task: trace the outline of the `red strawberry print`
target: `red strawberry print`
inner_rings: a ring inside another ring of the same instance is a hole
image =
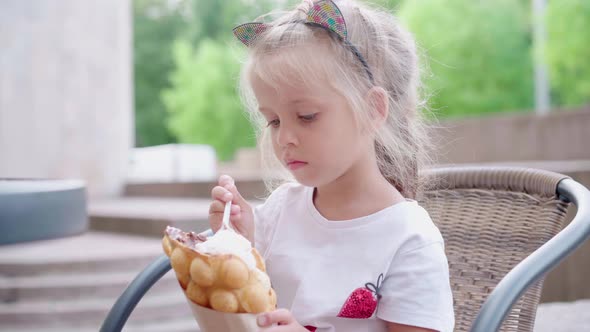
[[[383,274],[380,274],[376,285],[367,282],[364,287],[355,289],[347,299],[340,311],[337,317],[348,318],[354,318],[361,319],[370,318],[374,313],[381,295],[379,294],[379,290],[383,278]]]
[[[377,299],[373,292],[366,288],[356,288],[348,298],[337,317],[350,318],[367,318],[371,317],[375,310],[377,306]]]

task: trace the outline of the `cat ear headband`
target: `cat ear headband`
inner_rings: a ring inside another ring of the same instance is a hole
[[[307,13],[306,19],[299,22],[307,25],[319,27],[338,37],[344,44],[355,56],[359,60],[368,76],[371,83],[374,83],[373,75],[368,66],[367,62],[354,45],[349,42],[347,32],[346,24],[343,16],[340,10],[332,0],[321,0],[314,3]],[[252,22],[239,25],[233,29],[233,33],[242,43],[249,47],[255,42],[257,38],[265,32],[271,26],[267,24],[258,22]]]

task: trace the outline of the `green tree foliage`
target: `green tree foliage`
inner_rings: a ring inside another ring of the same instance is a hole
[[[190,2],[191,17],[186,38],[180,39],[173,46],[175,70],[170,75],[172,86],[164,91],[162,98],[170,115],[167,127],[181,143],[209,144],[216,148],[219,158],[223,160],[230,159],[238,147],[250,147],[255,145],[255,135],[241,104],[236,90],[239,71],[239,64],[235,49],[228,46],[232,36],[232,28],[239,24],[252,21],[257,17],[270,11],[275,2],[271,0],[259,0],[254,2],[239,0],[211,1],[207,0],[195,0]],[[245,51],[245,47],[241,45],[237,49]]]
[[[226,160],[232,157],[235,150],[240,147],[255,145],[255,135],[243,110],[236,90],[239,67],[236,54],[225,43],[208,39],[201,41],[196,51],[186,40],[178,40],[174,45],[173,49],[175,68],[171,75],[172,87],[163,92],[162,98],[166,107],[170,112],[168,126],[181,143],[208,144],[215,148],[221,160]]]
[[[208,38],[216,40],[224,40],[232,37],[232,28],[239,24],[253,21],[259,16],[265,14],[271,10],[277,5],[277,1],[271,0],[258,0],[254,1],[244,0],[225,0],[221,1],[201,0],[192,0],[190,4],[192,16],[190,26],[190,40],[197,43],[204,38]]]
[[[423,63],[429,63],[430,73],[425,80],[431,107],[443,116],[449,116],[524,109],[531,109],[533,102],[532,64],[530,50],[530,27],[528,23],[528,12],[530,8],[521,2],[510,0],[485,0],[481,1],[463,0],[415,0],[403,2],[399,12],[400,17],[414,34],[425,56]]]
[[[376,5],[383,8],[389,9],[395,12],[398,10],[401,5],[401,3],[404,1],[400,0],[373,0],[368,3]]]
[[[590,103],[590,0],[561,0],[559,1],[550,1],[547,10],[547,40],[545,53],[549,69],[551,86],[554,92],[554,105],[575,106]]]
[[[169,143],[175,140],[164,124],[168,115],[160,99],[160,91],[169,86],[168,73],[173,67],[171,48],[172,41],[181,33],[186,30],[186,23],[181,14],[182,7],[178,6],[170,7],[167,1],[151,0],[134,0],[133,4],[134,16],[134,45],[135,135],[135,146],[148,146]]]

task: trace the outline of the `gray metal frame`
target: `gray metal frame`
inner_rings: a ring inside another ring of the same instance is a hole
[[[571,179],[564,179],[558,184],[557,194],[560,198],[577,206],[578,211],[571,223],[551,239],[512,269],[499,283],[487,298],[473,324],[470,331],[475,332],[484,332],[497,331],[512,306],[526,290],[529,286],[554,267],[583,243],[590,238],[590,191],[577,182]],[[165,274],[171,269],[168,257],[164,255],[151,264],[137,276],[117,301],[107,316],[100,330],[102,332],[117,332],[121,330],[134,308],[146,292]]]

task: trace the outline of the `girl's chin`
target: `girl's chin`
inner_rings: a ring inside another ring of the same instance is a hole
[[[323,179],[317,176],[310,176],[307,174],[303,174],[295,172],[291,173],[297,182],[305,186],[310,187],[320,187],[330,183],[330,180],[324,179],[326,178]]]
[[[296,181],[301,184],[306,186],[310,186],[312,183],[312,181],[310,181],[305,177],[299,176],[295,174],[292,173],[293,176]]]
[[[315,187],[318,183],[317,179],[314,179],[301,173],[302,172],[290,172],[297,182],[305,186],[311,187]]]

